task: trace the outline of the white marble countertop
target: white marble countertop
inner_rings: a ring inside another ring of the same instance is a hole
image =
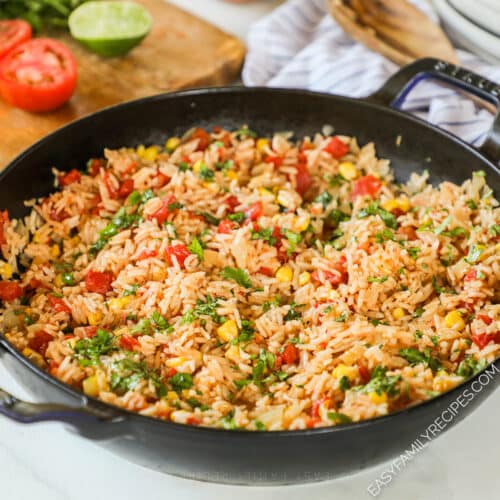
[[[382,466],[339,480],[306,485],[274,488],[236,487],[195,482],[157,473],[132,464],[111,454],[89,441],[77,436],[59,423],[21,425],[0,417],[0,500],[89,500],[114,499],[127,500],[137,498],[151,500],[167,499],[184,500],[209,499],[226,500],[261,500],[274,499],[301,500],[305,497],[318,500],[371,498],[366,488],[387,466]],[[498,390],[471,416],[432,443],[412,460],[380,495],[383,500],[460,500],[499,498],[500,478],[498,471],[500,456],[498,417],[500,413],[500,399]],[[269,11],[279,1],[267,0],[244,6],[229,5],[219,0],[171,0],[243,38],[250,23]],[[6,370],[0,361],[0,386],[21,397],[28,397]]]

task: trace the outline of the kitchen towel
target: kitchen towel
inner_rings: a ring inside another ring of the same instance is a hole
[[[301,88],[355,97],[366,96],[378,89],[398,68],[395,64],[350,38],[328,13],[325,0],[289,0],[252,26],[248,38],[248,52],[243,72],[243,82],[250,86],[263,86]],[[492,122],[492,115],[457,92],[429,81],[423,81],[412,90],[403,105],[403,109],[455,134],[464,140],[475,145],[481,144]],[[494,81],[500,81],[500,67],[491,65],[469,52],[458,50],[457,54],[461,65]],[[415,5],[437,22],[436,12],[427,0],[411,0]]]

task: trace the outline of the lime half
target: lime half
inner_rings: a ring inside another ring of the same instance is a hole
[[[151,29],[152,19],[149,13],[142,5],[129,1],[108,1],[104,0],[85,2],[72,12],[69,18],[69,27],[72,36],[88,48],[101,56],[110,57],[124,55],[141,42]]]

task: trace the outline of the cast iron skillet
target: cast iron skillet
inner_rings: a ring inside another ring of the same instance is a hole
[[[112,107],[67,125],[34,145],[13,161],[0,177],[0,207],[15,217],[26,213],[21,200],[48,195],[52,188],[51,165],[66,169],[82,166],[89,157],[100,155],[104,147],[134,146],[143,143],[161,143],[168,136],[181,133],[194,125],[210,127],[216,124],[233,129],[246,124],[263,135],[282,130],[293,130],[298,138],[319,131],[324,124],[332,124],[338,132],[357,136],[361,144],[375,140],[379,156],[391,159],[398,180],[405,180],[411,172],[428,168],[433,184],[446,179],[460,183],[475,170],[485,170],[489,184],[498,195],[500,191],[500,176],[496,163],[500,158],[500,119],[498,115],[487,140],[479,151],[454,136],[390,107],[397,107],[418,80],[433,77],[466,90],[495,104],[500,105],[500,87],[474,74],[438,60],[424,59],[404,68],[368,99],[360,100],[303,91],[261,88],[225,88],[188,91],[151,97]],[[354,472],[400,454],[437,419],[433,429],[437,435],[445,420],[446,429],[463,418],[496,387],[499,380],[492,375],[500,369],[500,360],[455,389],[417,406],[386,416],[350,425],[300,431],[264,432],[231,431],[184,426],[130,413],[87,397],[37,368],[21,355],[0,334],[0,345],[9,355],[4,358],[17,379],[48,404],[25,403],[0,389],[0,412],[12,419],[25,423],[53,420],[67,422],[81,434],[133,461],[154,469],[182,476],[217,482],[248,484],[292,483],[327,479]],[[399,147],[396,142],[397,135],[403,138]]]

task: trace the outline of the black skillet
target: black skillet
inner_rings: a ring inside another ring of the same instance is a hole
[[[22,200],[48,195],[52,188],[51,166],[66,169],[82,166],[89,157],[99,156],[104,148],[163,142],[167,136],[179,134],[195,125],[209,128],[216,124],[232,129],[247,124],[262,135],[284,130],[293,130],[298,138],[321,130],[323,124],[331,124],[337,132],[357,136],[360,143],[375,141],[379,157],[390,158],[398,180],[403,181],[414,171],[429,170],[433,184],[446,180],[461,183],[474,170],[484,170],[489,184],[498,195],[500,191],[500,174],[496,164],[500,158],[500,119],[499,114],[485,143],[478,150],[448,133],[392,108],[398,106],[412,87],[423,78],[434,77],[500,106],[500,86],[469,72],[438,60],[424,59],[404,68],[371,97],[361,100],[303,91],[262,88],[226,88],[195,90],[155,96],[112,107],[67,125],[34,145],[14,160],[0,176],[0,207],[15,217],[26,213]],[[500,369],[500,359],[481,373],[448,392],[417,406],[386,416],[350,425],[300,431],[262,432],[229,431],[180,425],[130,413],[87,397],[37,368],[19,353],[0,334],[0,351],[5,352],[4,361],[22,384],[48,404],[26,403],[0,389],[0,413],[16,421],[26,423],[53,420],[67,422],[78,432],[128,459],[154,469],[182,476],[217,482],[248,484],[277,484],[322,480],[357,471],[400,454],[438,418],[449,421],[446,428],[461,420],[496,388],[499,379],[493,375]],[[455,400],[456,412],[446,411]]]

